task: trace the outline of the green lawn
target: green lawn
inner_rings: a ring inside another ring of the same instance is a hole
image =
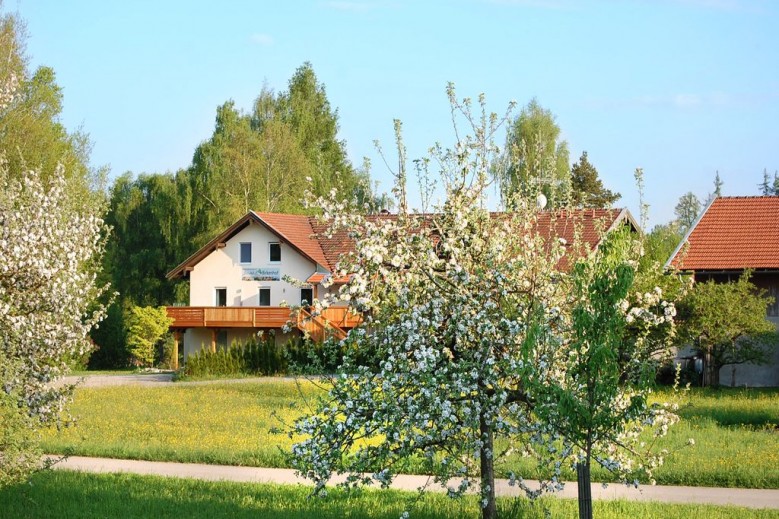
[[[195,385],[184,384],[155,388],[132,386],[77,389],[72,412],[79,420],[77,426],[44,435],[44,447],[47,452],[123,458],[279,467],[286,466],[284,454],[294,441],[283,434],[273,434],[270,429],[283,427],[282,421],[289,422],[305,410],[306,401],[318,393],[313,384],[278,380],[258,383]],[[655,472],[658,484],[779,488],[779,391],[734,390],[706,391],[694,390],[679,410],[683,417],[661,444],[675,453]],[[504,473],[511,468],[528,479],[538,476],[526,459],[514,458],[500,468]],[[601,481],[606,476],[595,470],[593,478]],[[695,438],[695,446],[685,446],[689,438]]]
[[[309,488],[297,486],[263,485],[202,481],[121,474],[91,474],[62,471],[48,471],[35,476],[30,483],[0,490],[0,516],[4,518],[32,519],[101,518],[181,518],[291,519],[315,517],[325,519],[397,518],[408,508],[412,518],[422,519],[479,517],[476,499],[472,496],[461,500],[451,500],[440,494],[427,494],[419,500],[417,494],[394,491],[365,491],[353,496],[340,491],[331,491],[327,497],[307,499]],[[616,501],[601,501],[594,504],[595,516],[601,519],[687,519],[694,518],[717,519],[779,519],[779,510],[753,510],[741,508],[703,505],[678,505]],[[542,518],[546,507],[552,517],[576,517],[576,501],[548,498],[533,507],[525,501],[499,499],[499,510],[502,517]]]

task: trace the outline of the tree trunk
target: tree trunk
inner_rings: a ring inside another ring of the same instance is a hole
[[[578,499],[579,519],[593,519],[591,489],[591,481],[589,455],[584,461],[577,463],[576,467],[577,471],[578,495]]]
[[[480,453],[481,495],[482,500],[487,499],[486,506],[482,506],[482,519],[497,519],[497,513],[495,493],[494,457],[493,440],[493,432],[491,426],[487,424],[485,417],[483,415],[480,419],[480,434],[483,444]]]
[[[714,387],[718,387],[720,382],[719,376],[720,368],[721,367],[714,359],[713,355],[710,353],[704,353],[704,386]]]

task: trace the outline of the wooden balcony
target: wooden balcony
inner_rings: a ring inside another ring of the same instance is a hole
[[[297,319],[287,307],[167,307],[167,316],[173,319],[171,329],[196,328],[280,328],[292,320],[299,328],[303,329],[298,322],[299,315]],[[316,321],[332,323],[335,328],[352,328],[361,322],[361,316],[350,313],[346,307],[332,307],[323,311],[321,315],[316,317]]]

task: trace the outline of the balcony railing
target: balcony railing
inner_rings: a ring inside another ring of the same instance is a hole
[[[303,329],[298,323],[300,317],[292,315],[290,309],[286,307],[166,307],[167,315],[174,320],[170,328],[280,328],[291,321]],[[315,320],[331,323],[336,328],[352,328],[361,322],[361,316],[351,313],[344,307],[332,307],[323,311]]]

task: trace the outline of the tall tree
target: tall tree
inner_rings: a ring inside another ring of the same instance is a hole
[[[685,232],[691,227],[701,212],[701,204],[697,196],[693,192],[688,192],[680,197],[674,211],[677,218],[677,222],[681,229]]]
[[[714,197],[718,197],[722,196],[721,189],[724,183],[721,179],[719,174],[717,170],[715,173],[714,188],[714,189],[713,193]]]
[[[250,210],[296,213],[305,211],[300,197],[306,186],[306,178],[314,174],[314,168],[306,156],[288,123],[277,117],[266,119],[259,125],[253,124],[251,116],[241,113],[231,100],[218,108],[214,135],[196,149],[189,173],[191,191],[195,199],[195,223],[192,236],[192,248],[196,248]]]
[[[763,175],[763,180],[758,186],[762,195],[765,196],[769,196],[773,194],[773,186],[766,168],[764,168]]]
[[[602,208],[609,207],[621,197],[620,193],[615,193],[605,188],[600,178],[596,169],[588,160],[588,156],[585,150],[581,156],[578,162],[573,165],[571,169],[571,202],[573,206],[580,207],[585,207]]]
[[[58,170],[67,178],[66,188],[79,195],[86,202],[103,203],[103,198],[98,188],[102,187],[104,172],[90,169],[89,164],[90,143],[87,135],[79,131],[68,132],[59,120],[63,101],[62,89],[57,84],[54,70],[43,65],[31,73],[28,69],[28,59],[24,53],[26,37],[24,24],[13,15],[0,15],[0,54],[2,61],[0,68],[0,83],[12,81],[15,86],[15,94],[0,112],[0,147],[5,153],[10,175],[19,175],[28,169],[37,169],[45,181]],[[57,168],[58,164],[64,165],[62,171]]]
[[[109,307],[105,322],[91,334],[99,349],[90,358],[90,367],[112,367],[124,365],[128,360],[126,341],[127,327],[125,321],[133,305],[152,306],[172,304],[177,301],[176,285],[165,278],[166,273],[183,258],[191,253],[189,237],[190,205],[189,189],[183,174],[144,174],[135,178],[128,172],[116,179],[112,188],[106,219],[111,228],[104,263],[104,277],[120,295]]]
[[[706,199],[702,205],[704,209],[709,206],[716,198],[721,196],[721,192],[723,184],[724,184],[719,175],[717,170],[715,174],[714,184],[714,188],[713,192],[709,193]]]
[[[370,208],[381,202],[373,193],[368,171],[356,171],[347,158],[344,141],[338,139],[338,113],[330,105],[323,85],[318,81],[310,63],[304,63],[289,81],[288,89],[276,94],[265,85],[255,100],[251,114],[242,113],[231,100],[218,108],[214,132],[211,138],[200,145],[195,152],[192,165],[188,171],[192,196],[192,249],[197,248],[213,235],[250,209],[275,212],[298,213],[311,211],[302,205],[302,194],[307,188],[317,195],[323,195],[336,188],[341,198],[359,202],[358,208],[365,204]]]
[[[551,111],[543,108],[534,97],[512,123],[508,131],[504,158],[494,172],[499,183],[503,199],[509,201],[516,196],[526,196],[541,193],[545,195],[550,208],[561,207],[567,204],[571,188],[571,180],[568,144],[565,140],[560,140],[560,130]]]

